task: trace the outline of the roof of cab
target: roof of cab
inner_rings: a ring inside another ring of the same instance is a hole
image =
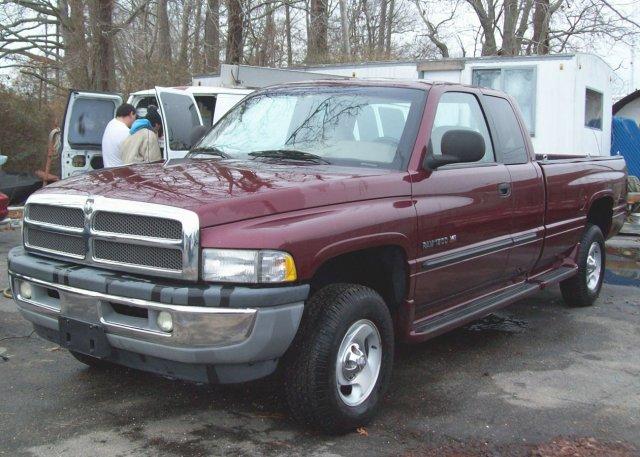
[[[380,78],[371,79],[365,78],[346,78],[344,79],[324,79],[300,81],[280,84],[265,87],[263,90],[277,89],[291,87],[316,87],[321,86],[344,87],[387,87],[410,88],[424,90],[428,89],[434,83],[421,80],[386,79]]]
[[[242,89],[214,86],[175,86],[170,89],[184,90],[187,93],[195,95],[205,95],[228,94],[246,95],[254,91],[251,89]],[[129,95],[133,96],[150,95],[155,95],[155,89],[153,88],[134,92]]]

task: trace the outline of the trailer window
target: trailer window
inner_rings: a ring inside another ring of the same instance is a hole
[[[603,94],[588,88],[586,89],[585,108],[585,126],[591,128],[602,130],[603,104]]]
[[[506,99],[492,96],[486,96],[485,99],[487,109],[492,119],[495,132],[496,150],[503,163],[508,164],[520,164],[528,162],[527,154],[524,139],[518,122],[515,114],[510,104]]]
[[[536,84],[536,70],[532,67],[479,69],[473,69],[472,76],[472,80],[474,85],[503,91],[513,97],[516,101],[521,112],[524,121],[532,137],[535,133]]]

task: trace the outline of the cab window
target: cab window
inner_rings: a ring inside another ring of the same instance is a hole
[[[460,92],[447,92],[441,96],[437,109],[429,141],[429,152],[435,155],[441,155],[441,143],[443,135],[450,130],[470,130],[481,134],[485,143],[485,155],[479,162],[495,162],[495,157],[489,132],[485,118],[477,99],[473,94]]]
[[[498,155],[502,158],[502,162],[508,165],[517,164],[522,164],[528,162],[527,152],[522,132],[514,111],[509,102],[503,98],[492,96],[485,96],[485,105],[493,121],[496,144]]]

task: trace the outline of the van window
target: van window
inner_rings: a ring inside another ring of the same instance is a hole
[[[509,102],[503,98],[491,96],[485,96],[484,100],[489,114],[493,121],[496,136],[495,140],[496,144],[496,151],[504,164],[518,164],[527,163],[528,159],[524,139],[514,111]]]
[[[200,96],[196,95],[194,97],[198,106],[203,123],[204,126],[209,127],[213,125],[214,114],[215,110],[216,102],[216,96]]]
[[[183,95],[166,92],[162,92],[160,96],[162,103],[163,113],[166,117],[165,121],[168,131],[164,133],[167,136],[170,149],[174,151],[188,150],[191,146],[191,138],[194,128],[200,125],[197,107],[190,98]],[[188,113],[188,117],[185,117],[185,113]]]
[[[471,130],[481,134],[484,139],[485,145],[485,155],[479,162],[494,162],[495,160],[491,140],[485,118],[476,97],[472,94],[459,92],[446,92],[440,99],[437,109],[429,141],[429,152],[435,155],[441,155],[441,141],[445,133],[451,130]]]
[[[92,149],[99,149],[101,146],[102,137],[107,124],[114,118],[116,107],[115,101],[111,100],[100,100],[85,98],[78,98],[73,102],[68,128],[68,143],[74,148],[82,147]]]

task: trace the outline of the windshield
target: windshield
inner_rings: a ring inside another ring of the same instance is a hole
[[[201,151],[212,150],[232,158],[250,158],[254,160],[282,160],[305,161],[353,166],[363,166],[398,169],[406,166],[410,155],[421,115],[425,90],[379,87],[342,87],[316,86],[272,90],[249,97],[239,104],[217,123],[195,148]]]

